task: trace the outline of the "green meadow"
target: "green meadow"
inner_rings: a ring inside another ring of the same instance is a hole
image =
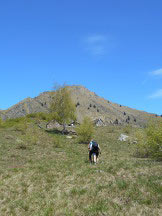
[[[20,121],[15,122],[10,121],[0,129],[0,215],[5,216],[89,216],[111,216],[116,215],[127,216],[144,215],[151,216],[162,215],[162,162],[147,158],[139,158],[135,156],[136,144],[131,141],[122,142],[117,140],[122,132],[133,138],[137,128],[114,126],[101,127],[95,128],[95,138],[98,142],[101,148],[101,153],[98,164],[94,165],[89,163],[88,158],[88,151],[87,144],[79,144],[77,137],[69,139],[57,131],[49,131],[38,127],[34,121]]]

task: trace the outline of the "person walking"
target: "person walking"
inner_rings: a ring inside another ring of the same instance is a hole
[[[97,161],[95,162],[98,162],[98,157],[100,153],[101,155],[101,150],[98,143],[92,139],[89,143],[88,145],[89,155],[89,161],[92,162],[92,154],[95,153],[96,155],[96,159]]]

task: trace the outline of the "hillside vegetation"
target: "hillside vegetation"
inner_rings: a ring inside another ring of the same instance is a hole
[[[90,91],[86,88],[82,86],[67,86],[71,92],[72,99],[76,107],[76,113],[77,119],[80,123],[88,115],[92,120],[101,119],[104,125],[117,124],[127,125],[132,124],[138,126],[145,126],[147,122],[150,118],[161,118],[156,115],[130,108],[126,106],[119,104],[113,102],[105,99],[98,96],[93,92]],[[22,117],[33,113],[40,112],[44,112],[49,113],[52,99],[53,92],[45,92],[34,98],[28,98],[22,101],[6,110],[0,112],[0,116],[2,119],[6,119]]]
[[[162,162],[149,158],[139,158],[135,156],[137,145],[130,140],[123,142],[118,140],[121,133],[126,133],[133,139],[139,129],[135,128],[118,126],[108,126],[95,128],[95,133],[94,137],[100,145],[102,153],[98,165],[89,164],[87,145],[78,143],[78,138],[74,137],[69,140],[66,135],[62,135],[59,131],[48,131],[37,126],[38,124],[38,119],[26,117],[21,119],[9,120],[1,125],[0,132],[0,215],[5,216],[23,215],[24,216],[61,216],[65,215],[69,216],[114,215],[145,215],[149,216],[158,215],[162,215]],[[45,120],[39,119],[42,125]]]

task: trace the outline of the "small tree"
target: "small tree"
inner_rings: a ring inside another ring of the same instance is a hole
[[[137,146],[137,150],[136,152],[138,156],[150,157],[154,158],[158,160],[162,160],[162,121],[158,121],[154,122],[150,122],[146,128],[142,130],[140,130],[137,134],[138,143]]]
[[[85,117],[81,125],[79,125],[76,129],[76,131],[79,137],[79,142],[86,143],[90,142],[90,141],[92,138],[94,134],[94,127],[92,122],[90,118],[89,117]]]
[[[76,116],[75,114],[76,108],[74,103],[72,102],[71,95],[69,88],[66,86],[62,86],[64,87],[60,87],[52,93],[52,101],[50,109],[52,114],[52,118],[56,120],[59,123],[63,125],[63,133],[65,132],[66,128],[66,124],[69,124],[72,120],[74,121],[76,120]]]

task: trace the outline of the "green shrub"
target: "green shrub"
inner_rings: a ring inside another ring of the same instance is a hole
[[[148,157],[148,152],[147,137],[144,129],[139,129],[136,133],[137,142],[137,146],[135,147],[137,147],[135,153],[136,156],[143,157]]]
[[[19,125],[20,124],[22,124],[23,126],[24,122],[28,121],[28,122],[31,120],[27,119],[25,118],[27,117],[21,117],[19,118],[12,119],[8,119],[4,121],[3,122],[2,127],[5,128],[9,128],[15,126],[15,127]]]
[[[157,121],[155,122],[150,122],[146,128],[142,130],[142,128],[137,134],[138,143],[137,146],[137,154],[140,156],[150,157],[154,158],[158,160],[162,160],[162,121]]]
[[[26,117],[29,118],[42,120],[47,121],[51,120],[52,116],[51,118],[51,114],[47,113],[40,112],[36,113],[32,113],[27,115]]]
[[[79,142],[84,143],[88,143],[92,138],[94,134],[94,127],[92,122],[90,118],[86,117],[85,117],[81,125],[76,128],[76,131],[78,135],[79,141]]]
[[[37,118],[37,113],[29,113],[31,114],[27,114],[26,117],[29,118]]]

